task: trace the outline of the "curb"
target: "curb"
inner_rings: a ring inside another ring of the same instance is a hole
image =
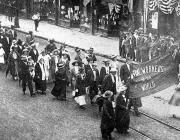
[[[69,48],[73,48],[73,49],[77,48],[81,50],[82,51],[86,52],[87,50],[74,46],[67,44],[63,42],[57,41],[55,39],[55,43],[63,45],[61,44],[63,44],[69,47]],[[95,55],[106,58],[107,59],[111,59],[111,55],[107,55],[95,52],[94,53]],[[44,40],[48,40],[48,38],[38,35],[33,35],[37,38],[39,38]],[[21,33],[26,34],[28,34],[28,32],[20,30],[20,29],[15,28],[14,30]],[[124,63],[125,63],[125,59],[121,58],[123,59],[118,59],[119,62]],[[6,26],[2,26],[5,28],[11,29],[9,28],[11,27]]]

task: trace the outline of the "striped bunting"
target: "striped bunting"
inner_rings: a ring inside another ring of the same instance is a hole
[[[175,8],[177,16],[180,16],[180,2],[179,0],[177,7]]]
[[[157,6],[158,5],[157,0],[149,0],[149,2],[148,7],[149,11],[154,11]]]
[[[178,0],[159,0],[159,9],[165,14],[171,14],[177,5]]]

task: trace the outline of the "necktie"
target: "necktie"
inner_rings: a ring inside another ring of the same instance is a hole
[[[97,71],[93,70],[94,77],[94,81],[96,81],[96,72]]]

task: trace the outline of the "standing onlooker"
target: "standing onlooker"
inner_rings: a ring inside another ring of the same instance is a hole
[[[68,78],[64,62],[60,62],[62,63],[58,63],[58,70],[55,75],[55,83],[54,87],[51,92],[53,96],[54,95],[58,100],[65,101],[66,101],[66,88],[68,80]]]
[[[26,44],[29,45],[33,44],[35,42],[35,38],[32,31],[29,31],[29,33],[26,37]]]
[[[11,29],[9,31],[10,36],[11,40],[14,40],[15,39],[16,41],[17,37],[17,33],[14,29],[14,27],[15,26],[11,25]]]
[[[96,60],[97,62],[97,59],[94,53],[94,49],[92,48],[91,47],[88,51],[88,56],[86,57],[91,58],[92,58],[93,64]]]
[[[112,92],[108,90],[109,91],[107,91],[103,94],[104,100],[103,105],[103,109],[101,123],[101,132],[103,140],[112,140],[112,138],[111,133],[113,132],[115,125],[115,117],[114,110],[112,104],[111,98],[113,94]]]
[[[4,68],[5,61],[4,59],[5,57],[5,52],[3,48],[1,42],[0,45],[0,70],[4,70],[5,66]]]
[[[82,59],[80,55],[81,55],[81,53],[80,49],[76,48],[75,50],[76,54],[75,59],[76,60],[80,62],[82,62]]]
[[[37,64],[35,66],[35,74],[34,79],[35,85],[35,89],[37,93],[41,92],[41,94],[46,94],[46,76],[44,64],[44,60],[41,56],[40,58],[39,56]]]
[[[35,28],[35,30],[36,32],[39,24],[40,18],[40,14],[38,12],[32,16],[32,20],[34,20]]]

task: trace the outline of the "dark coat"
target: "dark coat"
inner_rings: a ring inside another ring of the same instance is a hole
[[[17,39],[17,32],[15,30],[13,35],[13,31],[11,30],[9,31],[10,37],[13,41],[13,39]]]
[[[89,64],[88,64],[84,66],[85,70],[86,75],[88,71],[88,70],[92,70]]]
[[[104,67],[102,67],[100,71],[100,78],[99,82],[101,86],[105,76],[109,74],[110,73],[106,73],[106,68]],[[110,68],[109,66],[109,70],[110,72]]]
[[[90,69],[87,71],[86,78],[86,82],[87,86],[91,86],[93,84],[94,78],[94,74],[92,69]],[[99,74],[99,70],[97,69],[95,69],[96,73],[96,84],[99,85],[99,76],[100,78]]]
[[[114,76],[115,81],[113,84],[112,79],[110,74],[106,76],[105,77],[102,83],[102,93],[103,93],[108,90],[112,91],[115,95],[116,93],[116,77]]]
[[[128,80],[131,76],[131,74],[127,66],[127,64],[123,64],[125,65],[122,65],[120,71],[120,75],[121,81],[124,81],[125,83],[125,85],[128,81]]]
[[[115,117],[116,124],[116,128],[119,133],[122,133],[128,130],[129,128],[130,119],[129,112],[126,108],[126,103],[122,95],[121,94],[117,97],[116,102],[116,106],[115,110],[116,118]]]
[[[38,51],[39,50],[35,49],[36,51],[36,55],[33,50],[32,48],[30,52],[29,51],[29,56],[31,56],[34,62],[37,62],[39,55]]]
[[[85,95],[86,93],[86,89],[85,80],[85,76],[83,80],[81,76],[82,75],[78,75],[76,79],[76,84],[75,89],[78,89],[78,92],[76,92],[75,97],[82,96],[80,95]]]
[[[55,84],[51,92],[52,95],[56,97],[66,98],[65,97],[66,93],[66,87],[68,80],[68,78],[66,68],[63,68],[59,70],[55,73]]]
[[[105,99],[103,105],[103,109],[101,123],[101,129],[111,129],[113,131],[115,124],[114,120],[115,118],[114,110],[113,109],[112,102],[108,101],[110,100]]]
[[[88,57],[91,58],[92,58],[94,64],[95,61],[97,61],[97,59],[95,55],[96,54],[88,54]]]
[[[11,45],[10,39],[8,36],[9,40],[10,41],[8,41],[6,36],[4,36],[2,40],[2,42],[3,48],[5,52],[7,57],[8,57],[8,56],[10,52],[10,45],[11,47],[10,43]]]
[[[34,79],[35,83],[38,79],[38,81],[41,80],[42,80],[42,72],[40,66],[40,64],[38,62],[35,66],[35,74]]]
[[[30,36],[32,35],[27,35],[26,38],[26,43],[29,45],[33,44],[35,42],[35,38],[34,35]]]
[[[24,63],[22,60],[20,63],[20,68],[19,75],[20,79],[24,79],[29,80],[27,79],[32,79],[32,77],[29,70],[29,65]]]

